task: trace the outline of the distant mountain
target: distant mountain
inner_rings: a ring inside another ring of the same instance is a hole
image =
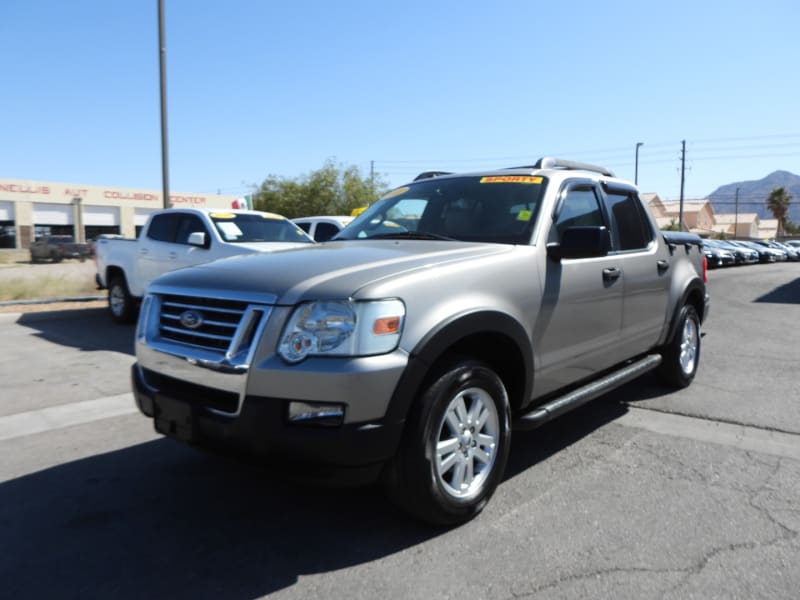
[[[770,219],[774,218],[766,205],[766,201],[771,191],[777,187],[783,187],[792,198],[787,218],[794,223],[800,223],[800,176],[787,171],[778,170],[757,181],[746,181],[727,184],[718,188],[708,196],[716,213],[734,213],[736,209],[736,191],[738,187],[738,213],[757,213],[760,219]]]

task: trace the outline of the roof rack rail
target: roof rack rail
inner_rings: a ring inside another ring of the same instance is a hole
[[[439,176],[452,174],[451,172],[437,171],[425,171],[416,176],[413,181],[416,181],[435,177]]]
[[[614,173],[607,168],[591,164],[549,157],[542,157],[534,165],[515,167],[511,168],[527,168],[538,169],[559,168],[569,170],[582,170],[596,172],[611,177],[615,177]]]

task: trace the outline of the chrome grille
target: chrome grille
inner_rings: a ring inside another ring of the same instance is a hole
[[[216,352],[229,356],[248,351],[256,329],[268,308],[253,306],[246,302],[187,296],[161,295],[159,322],[159,337],[163,340]]]

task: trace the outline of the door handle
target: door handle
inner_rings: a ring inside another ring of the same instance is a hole
[[[147,255],[149,251],[145,248],[141,248],[139,251],[139,254],[142,255]]]
[[[617,279],[621,276],[622,272],[620,269],[613,267],[603,269],[603,277],[604,281],[613,281]]]
[[[659,272],[661,272],[666,271],[669,267],[670,266],[668,261],[666,260],[658,260],[657,263],[657,267]]]
[[[169,255],[168,255],[170,259],[176,259],[177,257],[177,253],[175,252],[169,252]]]

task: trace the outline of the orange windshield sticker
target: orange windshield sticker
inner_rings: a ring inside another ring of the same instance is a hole
[[[214,219],[233,219],[237,216],[235,214],[231,213],[216,212],[210,214],[210,217]]]
[[[542,184],[542,177],[534,176],[518,176],[509,175],[505,176],[489,176],[480,178],[480,183],[512,183],[535,184]]]

